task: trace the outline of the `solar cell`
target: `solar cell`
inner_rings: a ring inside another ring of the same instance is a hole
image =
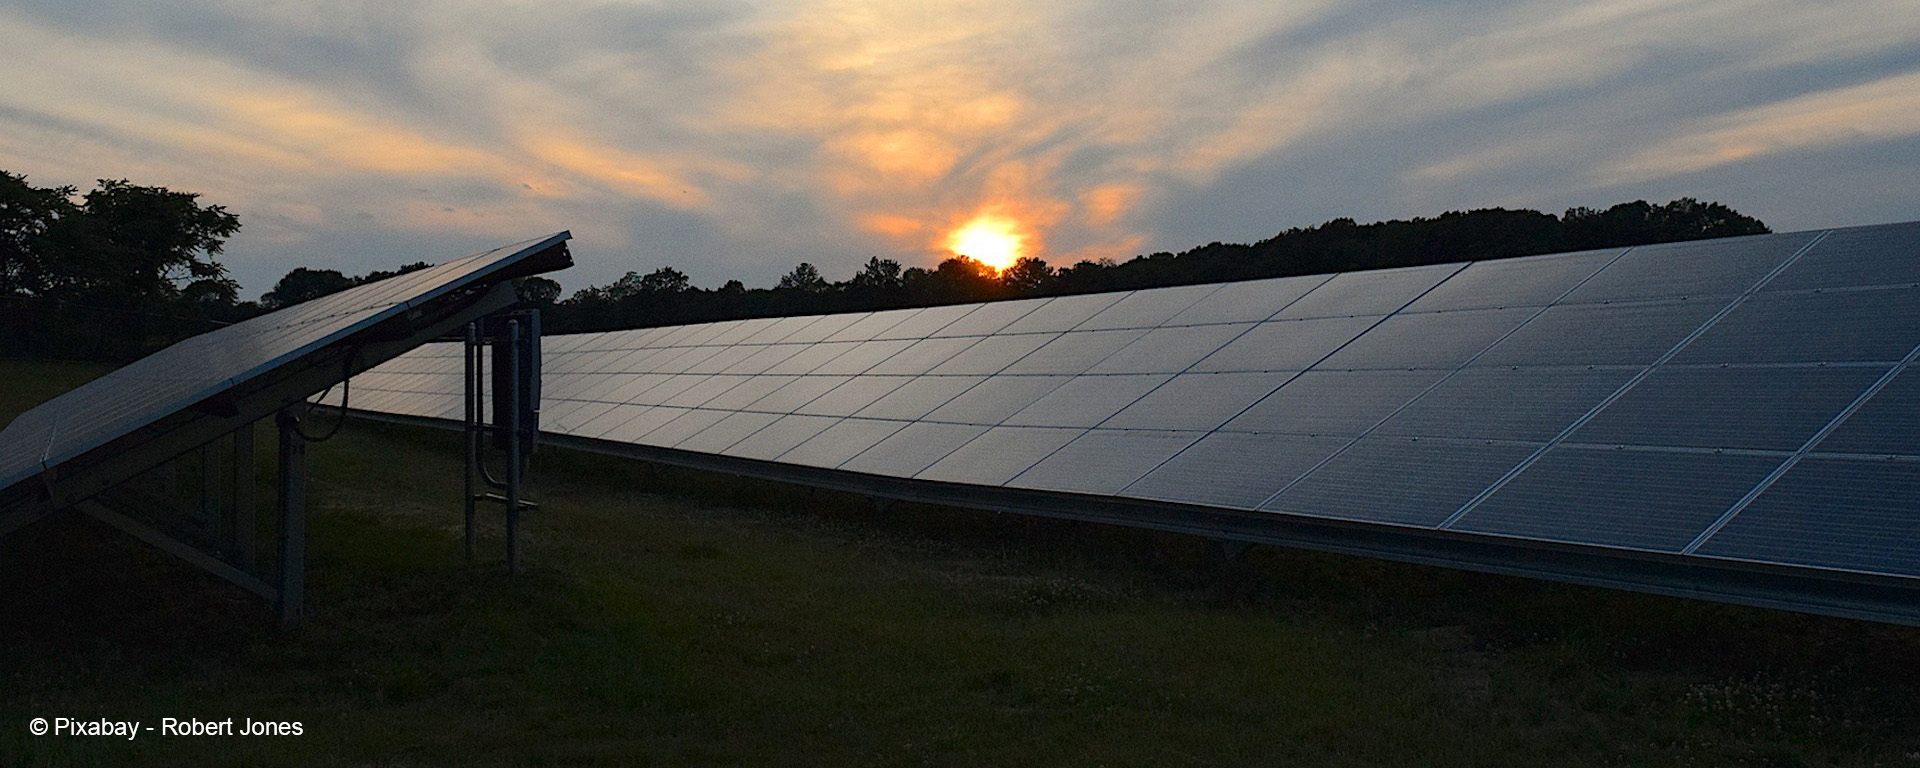
[[[796,413],[816,415],[849,416],[863,409],[912,379],[900,376],[857,376],[797,409]]]
[[[986,426],[922,422],[913,422],[842,464],[839,468],[850,471],[912,478],[985,432]]]
[[[1283,432],[1302,434],[1333,434],[1357,436],[1376,425],[1438,381],[1446,372],[1418,370],[1414,371],[1312,371],[1299,375],[1222,427],[1230,431]]]
[[[793,449],[817,435],[839,421],[838,417],[799,415],[786,415],[722,450],[728,455],[765,460],[771,460]]]
[[[1217,291],[1208,295],[1204,301],[1197,302],[1168,321],[1169,326],[1264,321],[1331,278],[1327,275],[1308,276],[1249,281],[1222,284]]]
[[[719,453],[784,417],[778,414],[755,412],[732,412],[723,414],[722,418],[711,422],[709,426],[687,437],[675,437],[673,442],[648,436],[647,443],[684,450],[711,453]]]
[[[1767,286],[1768,290],[1824,289],[1872,285],[1920,285],[1920,222],[1904,223],[1834,230]]]
[[[1538,310],[1529,308],[1465,310],[1431,313],[1402,313],[1382,321],[1379,327],[1353,340],[1315,367],[1335,369],[1394,368],[1430,368],[1451,369],[1462,365],[1516,328]]]
[[[1087,372],[1096,374],[1119,373],[1180,373],[1254,327],[1248,323],[1194,326],[1177,326],[1153,329],[1105,358]]]
[[[1890,455],[1920,456],[1920,419],[1914,415],[1920,414],[1920,373],[1910,366],[1901,371],[1885,387],[1875,394],[1816,446],[1818,451]]]
[[[1019,319],[1050,300],[1046,299],[1025,299],[972,305],[973,310],[944,327],[930,334],[932,338],[967,336],[983,336],[997,333]]]
[[[1579,303],[1718,295],[1738,295],[1754,286],[1815,239],[1819,233],[1798,233],[1640,246],[1630,250],[1570,294],[1566,301]]]
[[[1076,331],[1063,334],[1011,364],[1003,372],[1011,374],[1081,374],[1142,336],[1146,331],[1135,329],[1121,330]]]
[[[868,418],[908,420],[920,419],[980,382],[985,377],[967,376],[931,376],[911,379],[853,415]]]
[[[1091,427],[1109,418],[1170,378],[1166,375],[1111,375],[1074,377],[1006,419],[1004,423],[1012,425],[1082,427]]]
[[[1073,440],[1087,430],[1069,428],[998,426],[988,430],[933,464],[915,476],[922,479],[992,486],[1002,485]]]
[[[1434,437],[1456,437],[1543,442],[1555,437],[1627,382],[1633,374],[1629,369],[1536,369],[1474,368],[1458,372],[1418,398],[1378,428],[1380,434]]]
[[[1741,304],[1673,359],[1678,363],[1733,363],[1898,361],[1920,341],[1920,287],[1902,286],[1889,289],[1834,291],[1815,293],[1763,294]]]
[[[1191,367],[1196,372],[1304,370],[1323,359],[1380,321],[1380,316],[1342,317],[1301,320],[1277,320],[1258,324]]]
[[[837,467],[898,431],[908,423],[900,421],[848,418],[839,421],[779,457],[782,462],[821,467]]]
[[[1335,276],[1275,314],[1273,319],[1290,319],[1324,317],[1342,317],[1388,314],[1399,310],[1462,268],[1461,264],[1442,265],[1343,273]]]
[[[1473,364],[1496,366],[1596,365],[1644,366],[1653,363],[1706,322],[1729,303],[1723,299],[1686,299],[1652,303],[1561,305],[1550,307],[1483,354]]]
[[[1259,507],[1263,510],[1431,528],[1436,527],[1535,451],[1531,446],[1483,442],[1370,436],[1359,441]]]
[[[1073,378],[1069,376],[996,376],[986,378],[929,413],[925,418],[936,421],[991,425],[1000,423]]]
[[[1641,381],[1570,436],[1571,441],[1612,445],[1660,445],[1708,448],[1794,451],[1885,373],[1885,368],[1790,367],[1786,368],[1711,368],[1662,368]]]
[[[1678,553],[1781,463],[1780,457],[1699,452],[1609,450],[1556,447],[1449,527],[1454,529],[1569,542]]]
[[[1214,430],[1279,387],[1291,375],[1265,372],[1250,373],[1188,373],[1174,377],[1114,415],[1099,426],[1125,429]]]
[[[937,375],[988,375],[1001,372],[1031,353],[1061,336],[1053,333],[1041,333],[987,337],[957,354],[952,358],[935,366],[929,373]]]
[[[1914,499],[1920,498],[1920,462],[1810,459],[1800,462],[1696,550],[1702,555],[1872,573],[1920,576],[1920,516],[1914,515]]]
[[[1126,328],[1152,328],[1162,326],[1171,318],[1191,307],[1219,289],[1218,284],[1206,284],[1137,291],[1132,293],[1099,312],[1078,326],[1076,330],[1092,330]]]
[[[1114,495],[1204,435],[1200,432],[1185,432],[1097,429],[1084,433],[1010,481],[1008,486],[1103,495]]]
[[[1409,305],[1407,310],[1415,312],[1513,307],[1544,306],[1552,303],[1618,257],[1625,249],[1609,249],[1552,255],[1533,258],[1491,260],[1474,262]]]
[[[1283,488],[1349,444],[1351,438],[1284,434],[1212,432],[1122,491],[1125,496],[1235,509],[1255,509]]]
[[[1122,299],[1126,294],[1105,293],[1057,297],[1049,300],[1004,328],[1001,333],[1011,334],[1061,332],[1073,329],[1091,317]]]

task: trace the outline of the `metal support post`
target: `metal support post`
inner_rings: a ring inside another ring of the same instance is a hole
[[[464,425],[466,455],[464,481],[464,545],[466,560],[470,565],[475,559],[475,531],[477,496],[476,479],[477,465],[480,460],[481,437],[478,420],[483,412],[482,399],[482,379],[479,330],[477,322],[469,322],[466,328],[465,353],[465,404]]]
[[[299,417],[293,409],[284,409],[277,414],[279,458],[278,466],[279,548],[280,559],[277,586],[277,612],[281,628],[289,628],[299,623],[304,610],[304,580],[306,541],[304,484],[305,480],[305,441],[298,432]]]
[[[231,498],[224,527],[229,532],[233,563],[250,573],[256,567],[257,537],[254,442],[253,422],[247,422],[232,433],[233,446],[231,465]]]
[[[508,570],[510,574],[519,573],[519,558],[517,536],[521,504],[521,478],[523,474],[521,420],[521,372],[525,362],[521,359],[522,345],[520,337],[520,322],[510,319],[507,323],[507,334],[509,349],[509,402],[507,426],[508,432],[508,461],[506,489],[506,538]]]
[[[199,452],[201,465],[199,523],[212,541],[224,544],[229,538],[225,525],[228,521],[225,510],[230,502],[229,484],[223,481],[228,479],[224,464],[225,454],[222,443],[228,437],[223,437],[203,446]]]

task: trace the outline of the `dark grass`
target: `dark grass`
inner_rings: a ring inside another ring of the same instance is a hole
[[[1216,561],[1202,540],[1151,532],[914,505],[878,509],[858,497],[546,449],[537,457],[537,496],[547,506],[527,524],[528,573],[510,578],[501,570],[497,515],[489,515],[481,564],[460,559],[458,438],[450,433],[358,423],[314,449],[309,622],[283,635],[252,597],[81,517],[52,517],[0,542],[0,765],[797,765],[1920,765],[1920,632],[1909,629],[1272,548],[1254,548],[1243,563]],[[36,739],[25,734],[28,717],[299,719],[306,735],[290,738]],[[0,363],[0,382],[31,381],[45,397],[97,370]],[[0,406],[16,410],[33,397],[7,386]]]

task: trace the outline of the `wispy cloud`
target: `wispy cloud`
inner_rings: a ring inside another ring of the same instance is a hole
[[[1814,4],[1776,0],[1401,4],[1222,0],[1008,4],[974,0],[671,3],[573,0],[294,4],[247,0],[57,2],[21,0],[0,11],[0,166],[54,184],[115,175],[197,191],[238,211],[248,225],[229,251],[236,273],[257,293],[291,266],[327,264],[353,272],[480,247],[492,240],[566,225],[580,237],[576,285],[671,263],[708,285],[734,276],[760,285],[804,259],[840,276],[875,254],[930,265],[951,230],[983,212],[1017,220],[1027,241],[1056,263],[1263,234],[1334,215],[1401,216],[1491,204],[1553,206],[1680,193],[1725,200],[1786,227],[1837,223],[1793,220],[1797,202],[1761,179],[1785,157],[1804,178],[1809,157],[1920,137],[1920,18],[1904,0]],[[1909,211],[1920,207],[1920,189],[1896,190]]]

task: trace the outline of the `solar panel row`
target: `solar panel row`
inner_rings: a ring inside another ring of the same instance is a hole
[[[187,339],[99,378],[18,416],[0,435],[0,500],[30,479],[59,469],[63,464],[269,374],[293,361],[377,324],[417,310],[453,292],[475,285],[496,281],[503,271],[561,244],[570,236],[564,232],[491,250],[340,292]]]
[[[854,314],[766,319],[551,337],[545,343],[543,429],[573,437],[898,478],[1124,498],[1625,551],[1920,578],[1920,371],[1920,222],[1402,269]],[[462,383],[459,345],[429,345],[356,379],[355,407],[431,418],[458,418]]]

